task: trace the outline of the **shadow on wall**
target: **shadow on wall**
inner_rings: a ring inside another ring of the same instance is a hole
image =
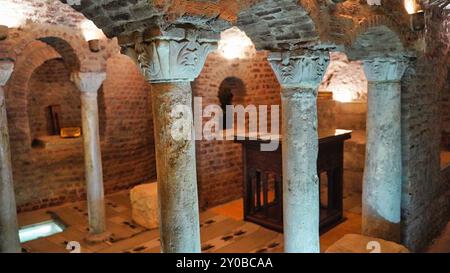
[[[222,81],[221,86],[220,84],[218,95],[220,103],[223,113],[223,123],[224,129],[228,129],[232,128],[233,123],[234,119],[233,113],[226,113],[226,105],[237,105],[244,104],[244,98],[246,94],[245,86],[242,80],[238,78],[234,77],[228,77]]]
[[[59,129],[67,127],[81,127],[81,107],[80,92],[74,84],[70,80],[70,70],[67,68],[62,59],[53,59],[47,61],[35,70],[29,82],[28,103],[28,116],[32,142],[35,143],[37,138],[45,136],[60,135]]]

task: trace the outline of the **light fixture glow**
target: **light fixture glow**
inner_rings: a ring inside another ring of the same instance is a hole
[[[81,23],[80,27],[84,37],[86,41],[96,40],[105,38],[105,36],[102,30],[98,28],[97,27],[91,20],[85,20]]]
[[[221,40],[219,41],[219,45],[218,49],[221,55],[227,59],[243,59],[250,58],[254,56],[256,52],[254,45],[249,37],[244,32],[240,30],[236,27],[231,28],[221,33]]]
[[[19,4],[11,1],[2,1],[1,5],[0,14],[0,25],[2,25],[6,26],[10,28],[16,28],[22,26],[25,22],[25,16],[23,11],[23,7]]]
[[[351,92],[334,92],[333,95],[333,99],[336,101],[344,103],[352,102],[354,100]]]
[[[62,232],[64,227],[63,227],[57,223],[53,220],[49,220],[49,221],[44,222],[27,226],[24,227],[19,230],[19,234],[20,242],[22,243],[40,238],[45,237],[46,237]]]
[[[381,0],[367,0],[367,4],[372,6],[375,5],[380,6],[381,4]]]
[[[404,0],[404,5],[406,10],[409,15],[414,14],[422,11],[420,7],[417,3],[416,0]]]

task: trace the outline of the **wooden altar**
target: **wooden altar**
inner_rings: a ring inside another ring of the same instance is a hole
[[[277,150],[269,152],[265,151],[261,151],[261,144],[268,142],[266,138],[257,138],[257,140],[250,140],[247,135],[244,140],[236,139],[235,141],[243,145],[244,178],[244,220],[253,222],[265,227],[281,232],[283,231],[282,184],[282,153],[281,142]],[[320,192],[321,196],[320,209],[320,230],[322,232],[334,226],[344,220],[343,215],[343,148],[345,140],[351,139],[351,131],[343,130],[333,130],[331,131],[319,131],[319,152],[317,164],[317,169],[320,182]],[[281,139],[277,135],[276,139]]]

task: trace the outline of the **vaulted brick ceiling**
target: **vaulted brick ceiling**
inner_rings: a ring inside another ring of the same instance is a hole
[[[136,31],[153,33],[154,29],[166,30],[172,26],[194,25],[197,29],[204,29],[218,32],[237,24],[252,40],[258,49],[279,50],[294,50],[321,41],[342,44],[347,42],[347,33],[351,33],[369,17],[375,15],[386,15],[401,31],[411,35],[408,27],[409,19],[400,0],[390,2],[380,7],[368,6],[364,1],[352,0],[343,1],[337,0],[170,0],[59,0],[64,3],[71,4],[73,8],[82,13],[96,24],[109,37],[119,37],[119,44],[133,44]],[[81,5],[73,5],[78,1]],[[412,40],[416,39],[414,34]]]
[[[310,16],[308,11],[303,7],[299,5],[298,0],[263,0],[240,13],[238,19],[237,23],[240,28],[245,31],[259,49],[269,49],[273,50],[282,49],[295,49],[303,45],[317,41],[319,39],[319,35],[314,23]]]
[[[61,0],[61,2],[71,5],[75,10],[79,11],[101,28],[108,37],[125,37],[136,31],[143,31],[149,28],[155,27],[166,28],[171,25],[176,24],[193,24],[199,28],[220,31],[230,26],[236,19],[237,12],[242,8],[251,4],[257,1],[251,0],[218,0],[214,1],[196,0],[155,0],[151,1],[147,0],[81,0],[81,5],[76,5],[76,0]]]
[[[68,4],[94,22],[109,37],[119,37],[119,42],[128,43],[132,33],[136,31],[142,32],[152,28],[160,28],[164,29],[172,25],[192,24],[198,28],[211,30],[219,32],[236,23],[246,31],[260,49],[279,49],[292,48],[302,44],[318,40],[319,35],[312,20],[309,15],[310,11],[301,6],[302,2],[313,2],[315,1],[283,0],[218,0],[214,1],[196,0],[156,0],[152,1],[144,0],[81,0],[81,5],[75,5],[76,1],[70,0],[60,0]]]

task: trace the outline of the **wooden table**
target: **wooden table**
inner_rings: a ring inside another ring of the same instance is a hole
[[[244,220],[253,222],[268,228],[281,232],[283,231],[282,184],[282,154],[281,141],[277,150],[273,151],[261,151],[261,144],[269,142],[264,138],[253,138],[257,140],[252,140],[247,137],[236,138],[235,142],[243,144],[244,179]],[[321,195],[320,214],[320,230],[322,232],[330,228],[343,221],[343,149],[345,140],[351,139],[351,131],[345,130],[331,130],[327,131],[319,131],[319,152],[317,164],[317,169],[320,182],[320,189]],[[281,139],[278,135],[276,139]]]

